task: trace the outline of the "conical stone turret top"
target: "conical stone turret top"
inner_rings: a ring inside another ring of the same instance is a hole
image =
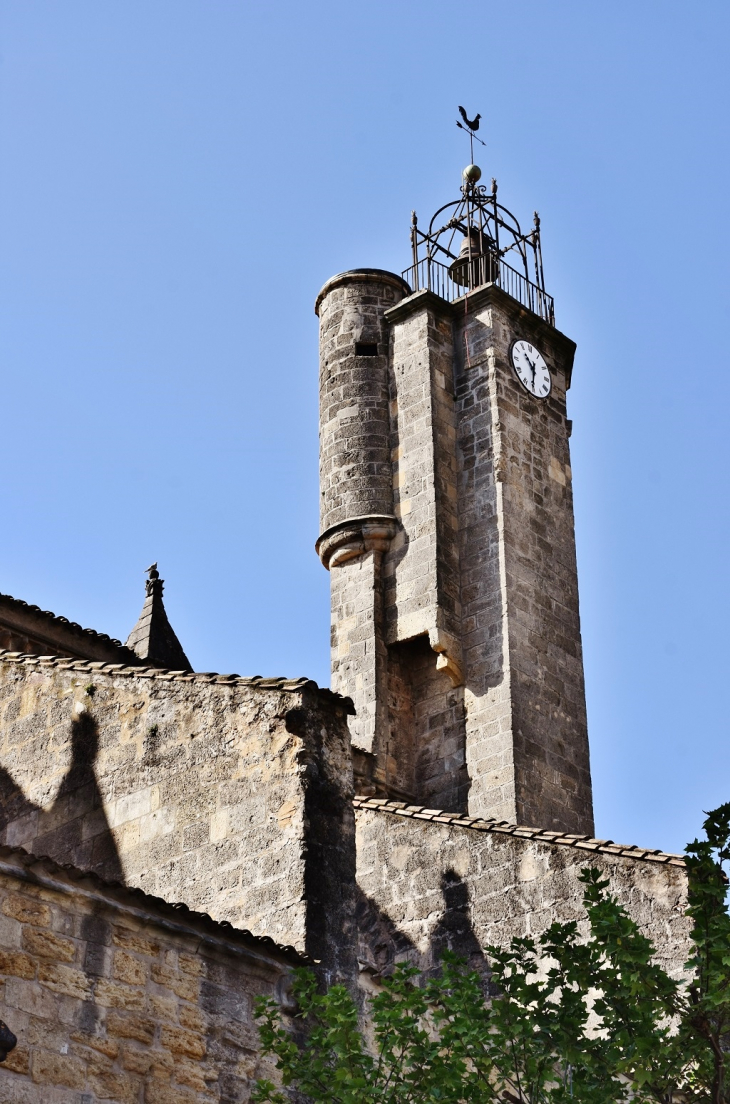
[[[167,617],[162,598],[164,584],[154,563],[147,569],[149,577],[146,583],[146,598],[139,618],[126,642],[126,646],[131,649],[142,659],[147,660],[153,665],[175,670],[192,671],[192,667]]]

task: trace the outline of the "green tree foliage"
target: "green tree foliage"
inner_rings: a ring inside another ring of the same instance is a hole
[[[704,824],[706,838],[687,846],[688,914],[692,922],[692,954],[686,966],[688,981],[677,982],[655,963],[655,948],[608,890],[609,883],[596,868],[581,871],[589,937],[581,939],[576,922],[553,924],[540,938],[514,938],[508,948],[485,947],[491,968],[490,999],[485,996],[484,978],[447,953],[438,977],[422,978],[412,965],[399,964],[370,1001],[364,1028],[355,1002],[345,987],[337,984],[322,994],[311,971],[298,970],[293,987],[298,1009],[292,1029],[284,1023],[276,1002],[260,999],[257,1010],[264,1053],[275,1056],[284,1089],[260,1080],[252,1098],[258,1104],[289,1104],[291,1089],[315,1104],[591,1104],[633,1101],[730,1102],[725,1056],[730,1045],[730,923],[724,862],[730,858],[730,803],[710,814]]]

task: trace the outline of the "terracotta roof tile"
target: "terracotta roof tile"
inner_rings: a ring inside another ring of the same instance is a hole
[[[317,683],[305,677],[290,679],[283,676],[265,679],[260,676],[244,677],[237,675],[220,675],[215,672],[204,673],[172,671],[157,667],[129,666],[112,663],[108,664],[53,656],[39,656],[0,649],[0,660],[25,666],[53,667],[57,669],[138,678],[164,679],[171,681],[215,683],[234,686],[239,685],[257,689],[297,692],[307,689],[313,691],[325,701],[340,706],[346,713],[354,715],[354,707],[350,698],[344,697],[326,688],[319,687]]]
[[[229,921],[217,921],[207,914],[195,911],[183,903],[170,903],[159,897],[145,893],[142,889],[103,879],[95,873],[82,870],[70,864],[60,864],[45,856],[36,856],[22,849],[0,845],[0,872],[3,865],[20,867],[32,880],[34,872],[41,871],[51,875],[63,874],[74,883],[87,882],[99,889],[111,891],[115,898],[133,906],[150,908],[164,916],[173,916],[192,921],[229,940],[247,943],[263,949],[274,950],[287,958],[295,960],[298,965],[313,962],[310,958],[289,945],[278,944],[271,937],[254,935],[246,929],[235,928]]]
[[[0,593],[0,614],[3,606],[10,610],[15,610],[30,613],[37,623],[51,623],[62,627],[63,631],[77,637],[85,636],[110,645],[121,650],[122,655],[132,657],[133,653],[119,640],[90,628],[85,628],[79,624],[70,620],[64,616],[57,615],[51,611],[43,610],[37,605],[28,603],[9,595]]]
[[[466,817],[461,814],[426,810],[419,806],[408,806],[403,803],[377,798],[356,796],[354,800],[355,809],[366,809],[419,820],[425,820],[441,824],[445,823],[470,830],[495,833],[593,852],[644,861],[656,862],[681,867],[685,865],[683,856],[634,846],[617,845],[612,842],[575,834],[565,834],[512,824],[506,821]]]

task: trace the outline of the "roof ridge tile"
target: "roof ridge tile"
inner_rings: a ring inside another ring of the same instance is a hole
[[[64,616],[58,615],[51,611],[42,609],[38,605],[26,602],[7,594],[0,593],[0,603],[9,603],[33,612],[44,618],[63,624],[66,629],[71,629],[74,633],[90,635],[110,643],[121,648],[125,648],[121,641],[111,637],[107,634],[99,632],[91,628],[84,628],[78,623],[70,620]]]
[[[0,662],[6,661],[20,665],[31,666],[43,665],[60,669],[84,672],[92,671],[101,675],[143,678],[160,678],[166,681],[190,681],[222,685],[241,685],[257,689],[275,689],[294,692],[310,689],[324,700],[338,705],[349,714],[354,714],[354,707],[350,698],[341,695],[326,687],[320,687],[315,681],[303,676],[297,679],[289,679],[282,676],[265,679],[260,676],[246,677],[235,674],[223,675],[216,672],[184,672],[155,667],[105,663],[60,656],[43,656],[0,649]]]
[[[580,834],[562,833],[514,824],[507,821],[466,816],[462,814],[431,810],[387,799],[356,795],[353,802],[355,808],[366,809],[439,824],[445,823],[471,830],[507,834],[520,839],[525,839],[599,853],[684,867],[684,857],[677,854],[664,852],[659,849],[647,849],[632,845],[618,845],[609,840],[603,840]]]
[[[236,927],[228,920],[216,920],[208,914],[194,910],[183,902],[171,903],[138,887],[103,878],[95,872],[83,869],[70,864],[59,863],[47,856],[33,854],[20,847],[0,846],[0,862],[16,863],[32,873],[34,867],[39,866],[51,876],[61,872],[73,881],[78,882],[85,880],[91,881],[97,887],[113,891],[124,898],[148,902],[160,912],[181,914],[210,928],[223,929],[228,933],[242,938],[246,942],[275,949],[280,953],[301,962],[312,962],[311,958],[290,945],[279,944],[269,936],[258,936],[246,929]]]

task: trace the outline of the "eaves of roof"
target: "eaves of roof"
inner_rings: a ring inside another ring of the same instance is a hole
[[[82,870],[70,864],[60,864],[45,856],[36,856],[22,849],[0,845],[0,873],[12,876],[62,892],[76,889],[104,899],[107,904],[150,917],[163,928],[178,931],[192,931],[200,937],[201,928],[211,941],[276,954],[296,966],[312,963],[312,959],[289,945],[281,945],[268,936],[256,936],[246,929],[235,928],[229,921],[217,921],[207,914],[195,911],[183,903],[172,904],[141,889],[104,879],[95,873]]]
[[[267,678],[259,676],[243,677],[237,674],[220,674],[216,672],[192,672],[181,670],[177,671],[160,668],[70,659],[64,657],[31,655],[0,649],[0,662],[10,662],[21,666],[51,668],[117,677],[147,678],[165,682],[188,682],[247,687],[262,690],[278,690],[292,692],[313,691],[325,704],[337,706],[347,714],[354,715],[355,710],[351,699],[340,695],[326,688],[319,687],[317,683],[305,677],[290,679],[283,677],[273,677]]]
[[[69,650],[94,651],[97,655],[107,653],[108,660],[114,655],[131,663],[138,661],[136,655],[120,641],[90,628],[83,628],[80,624],[9,595],[0,594],[0,624],[13,632],[34,636],[53,647],[67,646]]]
[[[684,856],[630,845],[617,844],[610,840],[598,839],[583,835],[555,832],[522,826],[499,820],[470,817],[388,800],[361,796],[354,799],[355,809],[371,810],[420,821],[463,828],[474,831],[493,833],[560,846],[570,847],[582,852],[603,854],[685,868]]]

